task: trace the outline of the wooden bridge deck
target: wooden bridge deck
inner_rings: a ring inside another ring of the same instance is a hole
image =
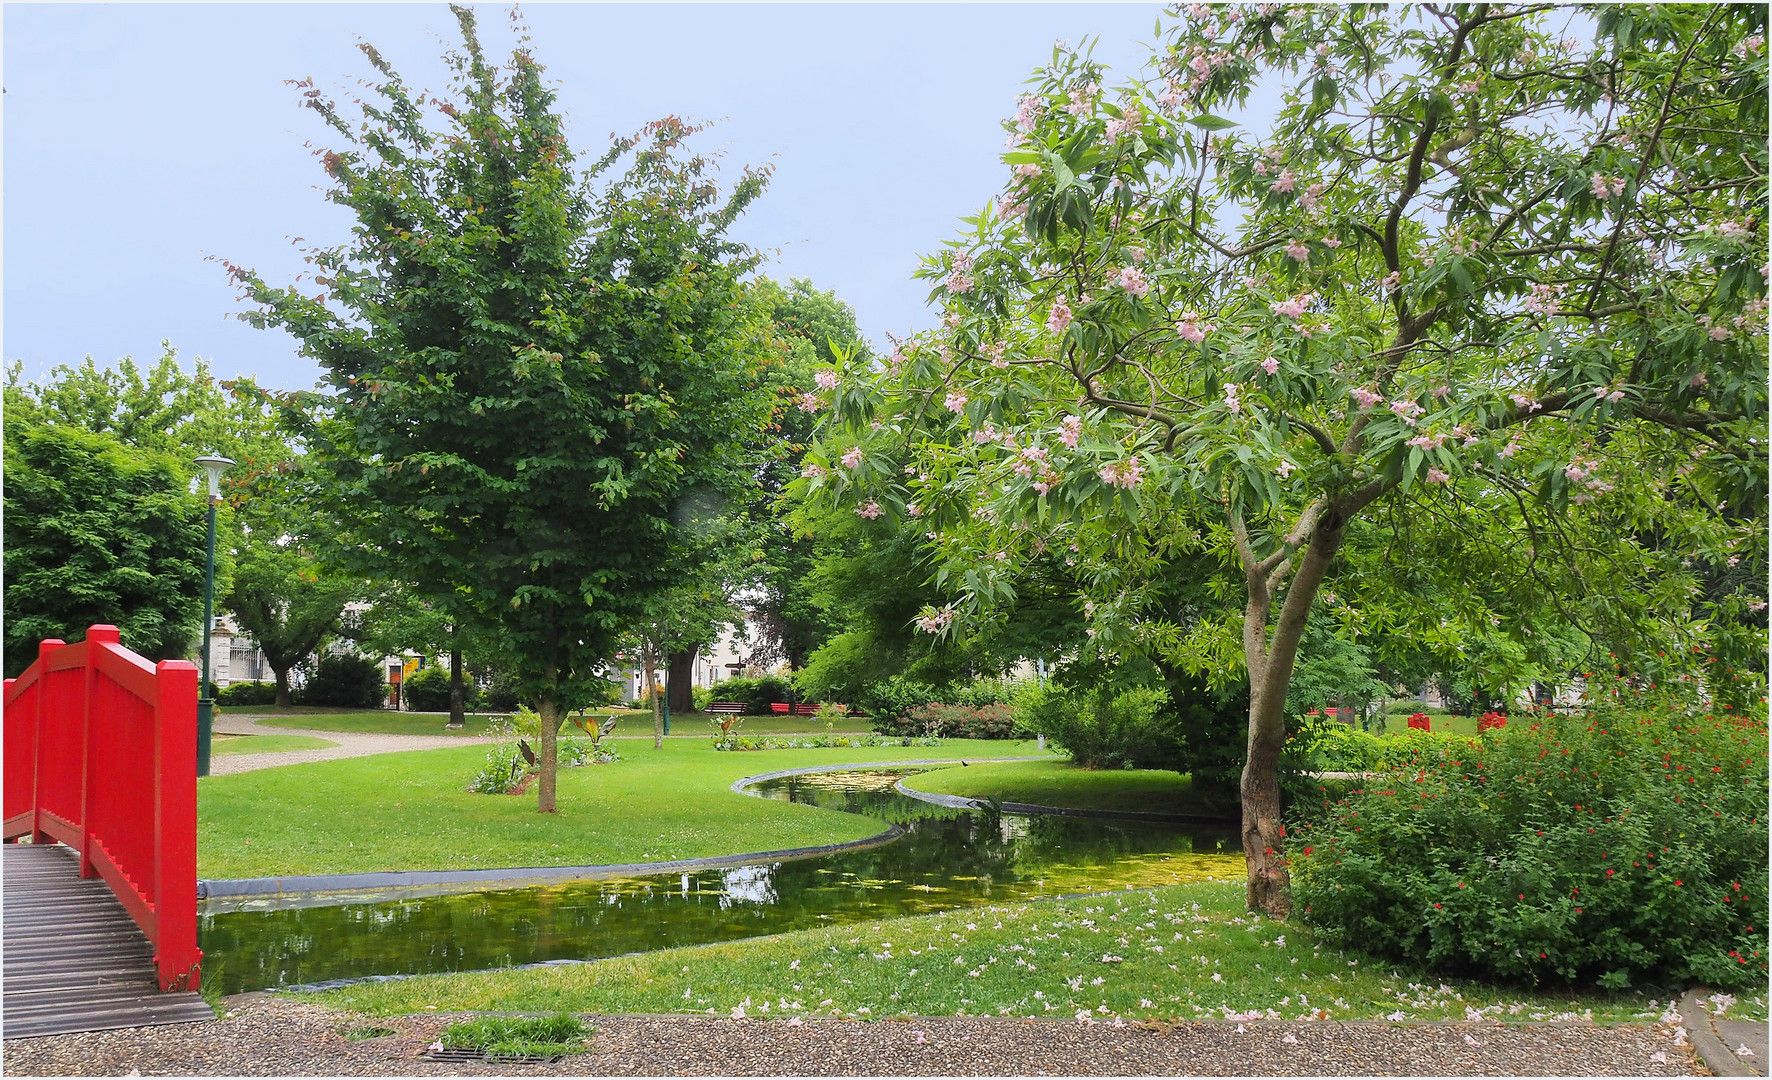
[[[159,993],[150,944],[103,880],[78,878],[78,856],[61,844],[3,844],[3,855],[3,983],[0,987],[5,1039],[206,1020],[216,1015],[197,993]]]

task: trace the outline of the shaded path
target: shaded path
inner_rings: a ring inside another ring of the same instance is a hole
[[[218,734],[258,736],[269,735],[311,736],[337,743],[335,747],[254,754],[215,755],[211,761],[211,775],[228,775],[274,767],[406,751],[425,750],[489,743],[494,740],[486,736],[450,735],[412,735],[346,732],[264,725],[265,716],[231,715],[216,717],[213,731]]]

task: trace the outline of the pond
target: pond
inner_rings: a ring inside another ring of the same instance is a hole
[[[345,904],[317,895],[221,906],[207,901],[200,910],[200,944],[204,952],[204,981],[227,993],[373,977],[577,961],[976,905],[1242,876],[1236,826],[1166,824],[949,810],[905,797],[892,784],[915,770],[897,769],[803,775],[761,782],[749,790],[761,796],[849,811],[905,826],[901,838],[880,846],[811,858],[678,873],[433,895],[352,896]]]

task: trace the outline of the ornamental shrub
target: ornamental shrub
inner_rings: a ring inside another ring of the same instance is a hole
[[[275,704],[276,684],[272,682],[242,681],[232,683],[216,692],[215,699],[218,704],[225,706],[265,706]]]
[[[334,654],[323,655],[301,693],[301,704],[353,708],[380,708],[387,691],[380,665],[375,660],[350,654]]]
[[[1763,711],[1751,718],[1655,690],[1609,696],[1582,715],[1519,714],[1509,725],[1472,738],[1441,735],[1388,740],[1382,775],[1295,826],[1291,863],[1295,910],[1329,935],[1384,957],[1427,965],[1440,971],[1532,983],[1682,986],[1698,982],[1725,989],[1765,988],[1767,976],[1767,729]]]
[[[1030,686],[1017,696],[1013,711],[1015,722],[1025,730],[1044,735],[1070,756],[1075,763],[1085,768],[1138,768],[1177,769],[1182,757],[1182,739],[1172,712],[1164,709],[1168,697],[1163,689],[1144,687],[1117,690],[1110,685],[1098,684],[1089,688],[1065,690],[1054,686]]]
[[[907,729],[893,733],[903,735],[925,735],[938,738],[1007,739],[1023,735],[1016,722],[1012,706],[1000,703],[979,706],[938,703],[933,703],[914,707],[904,723]]]
[[[420,669],[407,679],[402,688],[402,700],[406,707],[414,711],[429,712],[447,712],[450,707],[450,677],[448,668],[443,665],[434,665]],[[471,711],[480,707],[481,692],[470,674],[464,671],[464,708]]]

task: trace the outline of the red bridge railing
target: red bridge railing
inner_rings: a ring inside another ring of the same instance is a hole
[[[162,990],[195,990],[199,986],[201,957],[196,933],[196,716],[198,671],[189,661],[162,661],[156,666],[121,646],[116,626],[93,625],[83,642],[42,641],[38,659],[18,678],[4,681],[4,840],[30,835],[34,842],[60,841],[79,852],[81,877],[103,877],[151,942]]]

